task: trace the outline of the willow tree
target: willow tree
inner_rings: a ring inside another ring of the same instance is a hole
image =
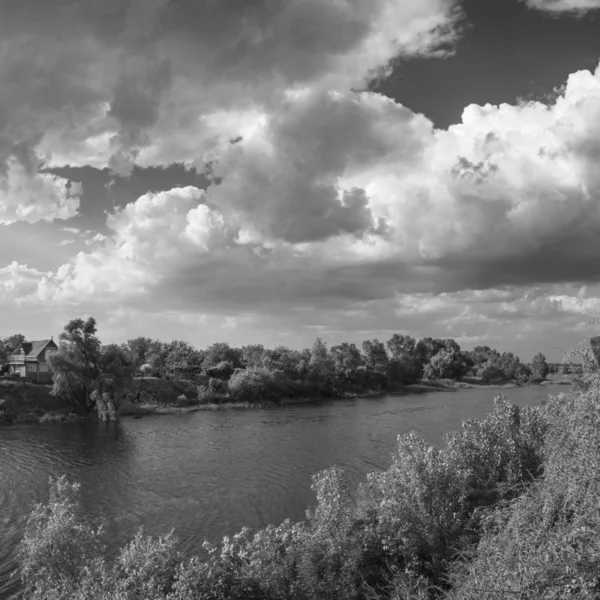
[[[53,382],[52,395],[64,397],[73,408],[89,410],[97,408],[101,418],[116,419],[116,405],[120,396],[126,393],[133,379],[134,369],[133,361],[122,349],[115,345],[103,346],[97,336],[96,320],[90,316],[86,321],[80,318],[70,321],[65,327],[59,338],[59,348],[47,358],[53,373]]]

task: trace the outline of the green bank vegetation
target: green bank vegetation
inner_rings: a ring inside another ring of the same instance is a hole
[[[62,478],[50,481],[49,503],[36,506],[29,518],[20,552],[24,597],[33,599],[274,600],[418,600],[433,599],[462,600],[599,598],[600,589],[600,377],[588,369],[573,388],[537,407],[520,409],[499,396],[492,411],[483,421],[466,421],[460,431],[447,435],[443,449],[435,449],[414,433],[400,437],[389,469],[370,475],[360,489],[350,493],[341,470],[334,467],[313,477],[316,504],[302,523],[288,521],[253,532],[246,529],[216,545],[205,543],[202,556],[184,559],[172,534],[152,539],[141,532],[111,560],[106,558],[102,528],[95,528],[81,510],[77,497],[78,486]]]
[[[149,404],[156,411],[157,407],[181,410],[210,405],[244,406],[316,398],[332,398],[373,393],[400,391],[425,380],[431,389],[442,386],[446,389],[458,381],[463,385],[509,384],[516,385],[542,381],[550,374],[559,371],[559,365],[549,365],[541,352],[534,356],[530,364],[524,364],[514,354],[480,346],[470,351],[462,350],[455,340],[426,337],[419,340],[407,335],[395,334],[384,343],[377,339],[366,340],[358,347],[351,342],[328,346],[318,338],[310,349],[296,350],[281,346],[271,349],[258,345],[249,345],[238,348],[220,342],[200,351],[184,341],[177,340],[167,343],[140,336],[125,343],[104,345],[98,338],[95,319],[91,318],[70,320],[60,336],[59,348],[48,360],[53,373],[52,395],[63,399],[68,410],[78,413],[95,411],[104,419],[116,419],[124,401],[130,400],[139,405]],[[0,362],[23,340],[20,334],[0,340]],[[577,366],[566,362],[560,369],[563,374],[571,373]],[[182,387],[181,392],[173,395],[167,385],[160,382],[169,382],[170,387]],[[141,382],[142,377],[150,381],[146,384]],[[130,402],[128,412],[134,413]]]

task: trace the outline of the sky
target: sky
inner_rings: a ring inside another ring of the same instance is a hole
[[[480,344],[515,353],[527,362],[538,350],[556,362],[583,337],[599,333],[589,322],[600,315],[600,0],[143,0],[0,0],[0,337],[20,332],[33,339],[57,336],[70,318],[95,316],[102,342],[120,342],[139,335],[165,340],[184,339],[201,348],[218,341],[306,347],[318,336],[330,344],[389,338],[393,332],[454,339],[466,350]]]

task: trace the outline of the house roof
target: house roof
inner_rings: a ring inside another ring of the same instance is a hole
[[[56,345],[52,339],[44,340],[24,342],[22,343],[22,347],[27,357],[38,357],[41,352],[50,344],[55,347]]]

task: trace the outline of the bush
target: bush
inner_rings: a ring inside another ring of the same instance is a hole
[[[233,400],[239,402],[246,402],[250,403],[267,402],[279,403],[283,397],[288,395],[290,391],[289,381],[282,371],[275,370],[271,370],[265,367],[260,367],[252,366],[246,369],[238,369],[232,376],[229,382],[229,391]]]
[[[461,431],[447,436],[444,449],[432,448],[414,432],[400,438],[389,470],[370,475],[354,499],[339,468],[328,469],[312,478],[317,502],[303,522],[270,526],[253,533],[246,529],[217,545],[205,544],[206,557],[183,562],[176,550],[174,537],[148,538],[141,531],[111,564],[105,560],[100,532],[84,522],[76,501],[77,486],[52,479],[49,505],[36,507],[28,522],[21,550],[22,577],[29,598],[91,599],[214,600],[370,600],[493,599],[511,597],[550,599],[573,597],[592,600],[600,595],[600,383],[588,376],[585,389],[551,399],[542,407],[520,409],[497,397],[492,413],[481,421],[466,421]],[[232,378],[236,392],[271,382],[272,372],[256,370],[243,378],[238,371]]]
[[[600,492],[600,407],[597,384],[585,393],[562,394],[548,402],[544,410],[547,420],[544,456],[544,476],[524,494],[509,504],[500,505],[490,512],[485,521],[484,534],[476,550],[471,553],[471,561],[463,563],[454,573],[452,599],[493,599],[507,596],[547,599],[573,597],[592,600],[600,596],[600,512],[597,505]]]
[[[198,401],[202,403],[219,403],[227,401],[229,398],[229,388],[227,382],[216,378],[210,378],[205,385],[199,385],[197,388]]]

